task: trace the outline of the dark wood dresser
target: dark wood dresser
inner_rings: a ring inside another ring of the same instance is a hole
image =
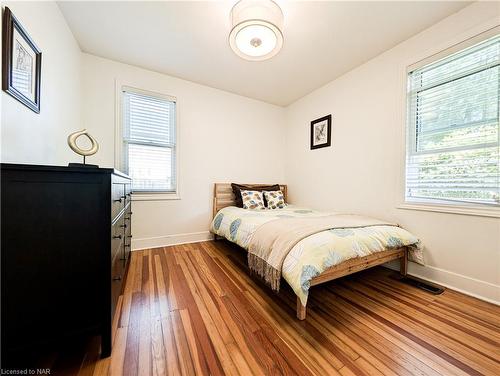
[[[129,177],[113,169],[85,167],[66,167],[31,165],[1,164],[1,332],[2,366],[18,365],[18,354],[27,349],[34,349],[54,343],[66,343],[75,337],[90,334],[101,335],[101,350],[103,358],[111,354],[111,325],[117,301],[124,284],[131,248],[131,181]]]

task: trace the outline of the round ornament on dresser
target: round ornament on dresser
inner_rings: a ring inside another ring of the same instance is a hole
[[[75,167],[99,167],[95,165],[86,164],[86,157],[93,155],[99,150],[99,145],[95,138],[90,135],[86,129],[82,129],[82,130],[71,133],[68,137],[67,141],[70,148],[76,153],[83,156],[83,163],[69,163],[68,166]],[[86,149],[81,148],[77,144],[77,139],[82,136],[86,136],[91,144],[90,148]]]

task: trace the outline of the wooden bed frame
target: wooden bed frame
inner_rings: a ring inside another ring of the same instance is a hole
[[[348,260],[340,264],[330,268],[311,280],[310,287],[323,283],[363,270],[394,260],[400,259],[400,273],[403,277],[407,275],[408,252],[407,246],[402,248],[392,249],[380,252],[367,256]],[[214,187],[213,208],[213,218],[221,208],[229,206],[235,206],[235,198],[230,183],[215,183]],[[306,317],[306,306],[303,306],[299,298],[297,296],[297,318],[303,321]],[[279,185],[287,201],[287,185]],[[261,184],[247,184],[250,186],[258,186]]]

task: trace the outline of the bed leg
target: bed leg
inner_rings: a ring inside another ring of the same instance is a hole
[[[303,306],[301,302],[299,297],[297,297],[297,318],[300,320],[305,320],[306,316],[306,306]]]
[[[408,261],[408,250],[406,247],[404,250],[404,256],[400,258],[400,275],[404,277],[407,275]]]

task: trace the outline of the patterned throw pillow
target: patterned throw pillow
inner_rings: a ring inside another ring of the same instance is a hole
[[[263,194],[262,192],[258,191],[245,190],[241,190],[241,194],[243,206],[243,209],[265,209]]]
[[[286,207],[286,205],[283,192],[280,190],[276,191],[263,191],[264,195],[267,202],[267,208],[270,209],[281,209]]]

